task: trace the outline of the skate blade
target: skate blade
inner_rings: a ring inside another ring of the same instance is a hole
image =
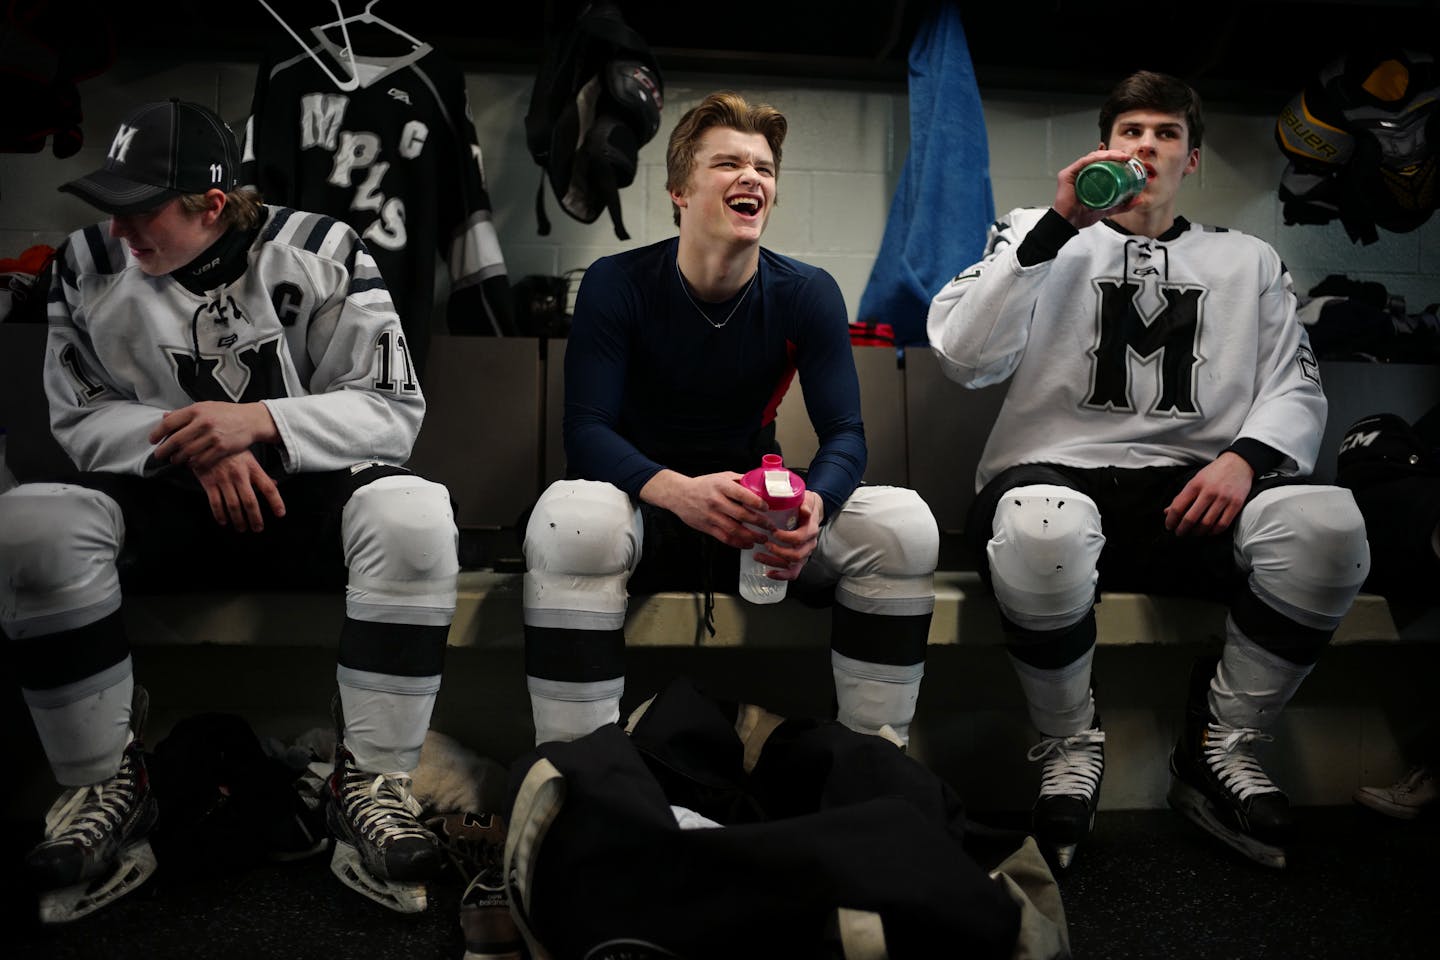
[[[1171,806],[1206,832],[1255,863],[1272,869],[1283,870],[1286,866],[1286,855],[1283,849],[1257,840],[1234,831],[1219,820],[1214,813],[1211,803],[1204,795],[1177,778],[1172,777],[1172,783],[1167,799]]]
[[[389,909],[404,914],[417,914],[425,911],[428,904],[425,884],[409,884],[375,878],[364,869],[357,851],[350,844],[337,840],[332,857],[331,866],[332,873],[348,887]]]
[[[121,850],[114,868],[105,877],[42,893],[39,899],[39,914],[41,922],[47,924],[67,923],[91,914],[135,889],[155,872],[157,863],[148,841],[143,840]]]

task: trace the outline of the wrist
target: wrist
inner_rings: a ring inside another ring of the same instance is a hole
[[[805,498],[808,502],[812,515],[815,519],[817,525],[823,523],[825,516],[825,508],[823,499],[816,492],[807,489],[805,493]]]
[[[1278,450],[1260,441],[1249,438],[1240,438],[1222,450],[1221,454],[1231,453],[1245,461],[1250,467],[1255,476],[1259,476],[1277,468],[1284,459],[1284,455]]]
[[[253,419],[252,429],[253,441],[270,444],[277,444],[281,441],[278,428],[267,404],[262,401],[257,401],[252,406]]]
[[[649,478],[639,491],[639,498],[645,503],[668,510],[673,499],[673,493],[677,489],[679,482],[685,479],[682,475],[672,470],[663,468]]]
[[[1054,259],[1063,245],[1079,233],[1079,228],[1055,207],[1051,207],[1023,239],[1016,253],[1017,259],[1023,268]]]

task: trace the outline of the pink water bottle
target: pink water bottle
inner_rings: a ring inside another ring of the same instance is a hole
[[[784,467],[782,456],[773,454],[763,455],[761,466],[745,474],[740,483],[766,501],[768,519],[778,529],[793,530],[797,524],[799,508],[804,499],[805,485],[801,477]],[[755,560],[755,547],[740,551],[739,590],[742,597],[749,601],[762,604],[778,602],[786,595],[787,581],[768,578],[766,574],[772,568]]]

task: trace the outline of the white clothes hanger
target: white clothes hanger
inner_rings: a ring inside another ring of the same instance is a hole
[[[380,0],[369,0],[363,12],[346,17],[339,0],[331,0],[337,12],[337,20],[311,28],[311,32],[324,44],[333,49],[325,35],[325,31],[339,27],[344,45],[335,51],[342,64],[348,68],[349,78],[343,79],[336,75],[330,68],[270,4],[267,0],[257,0],[315,62],[326,76],[342,91],[351,92],[359,88],[361,84],[353,47],[349,38],[348,25],[352,23],[364,23],[387,29],[411,43],[415,50],[424,46],[421,41],[373,13],[372,9]]]
[[[348,60],[349,78],[342,80],[329,67],[270,4],[267,0],[256,0],[295,40],[304,52],[313,59],[322,71],[341,91],[350,92],[357,90],[360,84],[353,51],[346,26],[347,22],[338,0],[332,0],[340,19],[335,22],[340,26],[344,42],[344,48],[341,52],[344,59]]]
[[[333,0],[340,18],[332,22],[310,28],[318,36],[322,36],[326,31],[339,26],[348,48],[349,43],[346,25],[350,23],[366,23],[386,29],[408,41],[416,48],[423,46],[422,42],[393,24],[374,14],[371,10],[380,0],[369,0],[362,12],[346,17],[340,9],[339,0]]]

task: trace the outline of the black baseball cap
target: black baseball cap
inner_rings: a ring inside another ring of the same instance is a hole
[[[203,105],[172,99],[144,104],[122,121],[111,143],[102,169],[59,186],[60,191],[72,193],[98,209],[115,216],[146,212],[182,194],[199,194],[213,188],[229,193],[236,186],[240,156],[235,136],[222,119]]]

